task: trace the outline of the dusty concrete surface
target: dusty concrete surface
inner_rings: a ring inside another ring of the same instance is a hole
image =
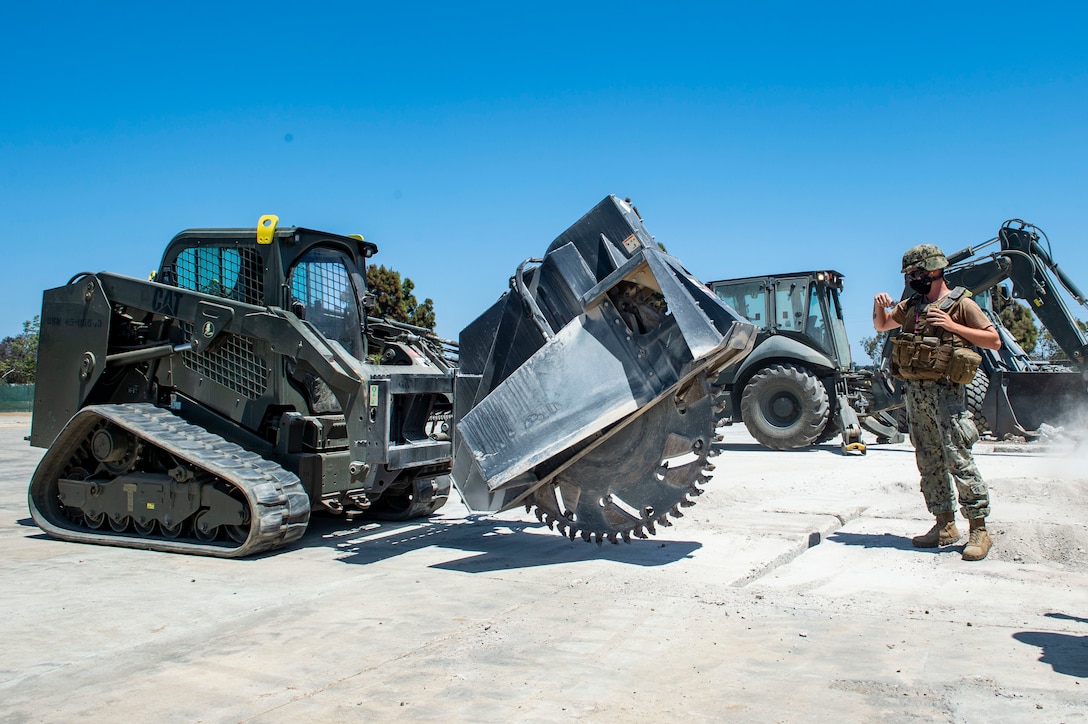
[[[985,562],[963,563],[959,546],[933,551],[914,550],[908,538],[928,528],[909,445],[871,446],[866,457],[842,457],[834,444],[802,452],[775,453],[756,446],[741,427],[726,428],[713,482],[689,514],[651,540],[616,546],[568,542],[522,514],[472,521],[457,504],[422,524],[370,527],[319,519],[298,546],[247,561],[224,561],[64,543],[47,538],[28,519],[24,488],[42,452],[26,446],[27,416],[0,417],[0,721],[278,722],[283,721],[733,721],[930,720],[956,722],[1084,721],[1088,704],[1088,455],[1069,442],[1039,447],[979,444],[977,460],[993,491],[995,548]]]

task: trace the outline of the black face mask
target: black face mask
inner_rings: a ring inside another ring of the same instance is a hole
[[[923,295],[927,295],[930,291],[934,280],[926,278],[927,279],[913,280],[909,280],[909,285],[912,290]]]

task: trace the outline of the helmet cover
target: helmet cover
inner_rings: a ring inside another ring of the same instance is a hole
[[[934,244],[920,244],[908,249],[903,256],[901,273],[906,273],[910,270],[919,269],[931,271],[948,267],[948,261],[941,249]]]

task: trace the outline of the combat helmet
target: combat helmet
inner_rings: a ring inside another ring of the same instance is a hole
[[[908,249],[903,256],[901,273],[905,273],[912,269],[920,269],[931,271],[948,267],[948,260],[940,248],[932,244],[919,244]]]

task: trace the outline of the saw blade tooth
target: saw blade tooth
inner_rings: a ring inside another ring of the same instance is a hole
[[[712,472],[716,470],[716,466],[712,463],[706,463],[703,468],[705,472]]]
[[[637,525],[633,530],[633,534],[637,537],[643,539],[649,538],[641,525]]]
[[[724,441],[724,435],[722,434],[715,434],[711,440],[715,443],[720,443]]]
[[[622,538],[625,543],[630,544],[631,542],[631,532],[628,528],[622,531]]]
[[[656,523],[665,527],[672,527],[673,523],[669,520],[666,514],[662,514],[656,519]]]
[[[618,544],[617,534],[614,530],[613,532],[609,533],[607,537],[610,543],[614,544]]]
[[[689,494],[697,497],[703,495],[704,490],[692,484],[689,488]]]
[[[716,457],[721,454],[721,450],[716,448],[711,448],[707,453],[707,457]]]
[[[706,484],[711,482],[711,478],[704,473],[700,472],[696,479],[699,483]]]
[[[684,507],[691,507],[695,505],[695,501],[688,499],[686,497],[679,501],[679,506]]]
[[[676,518],[680,518],[684,516],[683,512],[679,510],[679,503],[678,505],[674,505],[672,509],[670,509],[669,514]]]
[[[578,535],[578,530],[575,526],[571,526],[568,533],[568,536],[571,541],[574,541]]]
[[[599,547],[603,544],[604,538],[604,534],[600,531],[594,531],[594,541]]]
[[[545,518],[545,513],[540,507],[536,507],[534,512],[536,517],[539,522],[544,522]]]
[[[646,528],[650,534],[655,535],[657,534],[653,519],[651,519],[646,521]]]

